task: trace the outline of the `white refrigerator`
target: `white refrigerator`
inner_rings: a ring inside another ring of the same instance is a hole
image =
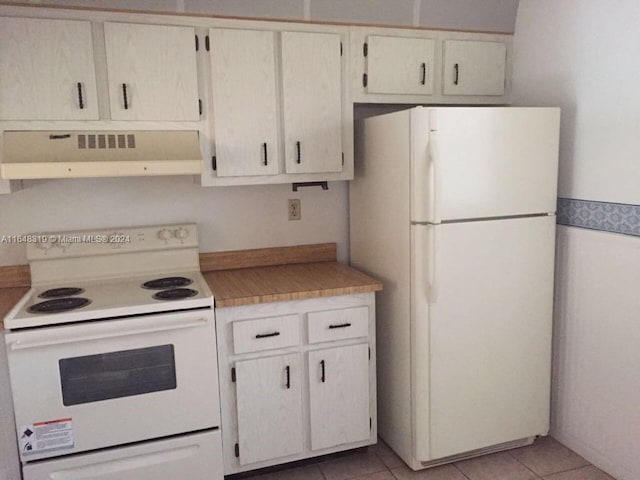
[[[363,119],[356,128],[356,177],[350,186],[350,237],[352,265],[382,279],[384,286],[377,304],[378,433],[413,470],[531,443],[536,436],[549,433],[552,313],[559,130],[559,108],[468,107],[416,107],[407,110]]]

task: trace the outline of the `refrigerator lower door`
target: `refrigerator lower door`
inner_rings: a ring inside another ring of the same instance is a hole
[[[524,218],[412,226],[413,257],[412,288],[412,381],[413,389],[414,443],[417,460],[424,462],[549,432],[553,276],[554,270],[555,215]]]
[[[106,450],[41,461],[24,465],[23,470],[24,480],[174,480],[178,479],[201,480],[223,480],[221,434],[219,429],[211,431]]]

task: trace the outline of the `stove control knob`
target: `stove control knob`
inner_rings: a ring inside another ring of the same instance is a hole
[[[158,238],[162,240],[166,243],[172,238],[173,234],[169,229],[164,228],[164,229],[159,230],[157,234]]]
[[[174,236],[178,239],[182,241],[186,239],[189,235],[189,231],[182,227],[180,227],[174,231]]]

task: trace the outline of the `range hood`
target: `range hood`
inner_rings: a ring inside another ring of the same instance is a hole
[[[2,161],[0,165],[0,176],[4,179],[28,179],[172,175],[191,175],[200,174],[202,170],[202,159],[197,131],[84,131],[80,132],[58,131],[5,131]]]

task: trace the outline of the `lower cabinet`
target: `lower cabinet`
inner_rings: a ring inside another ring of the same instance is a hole
[[[246,471],[376,443],[375,318],[374,293],[361,294],[215,309],[219,355],[222,426],[225,475]]]
[[[290,354],[237,362],[235,367],[237,404],[238,438],[239,463],[243,465],[299,453],[303,450],[302,401],[300,354]]]
[[[311,435],[311,450],[318,450],[341,444],[346,444],[365,440],[370,436],[369,413],[369,380],[368,375],[369,365],[369,348],[367,343],[357,345],[312,351],[308,353],[309,367],[310,413]]]

